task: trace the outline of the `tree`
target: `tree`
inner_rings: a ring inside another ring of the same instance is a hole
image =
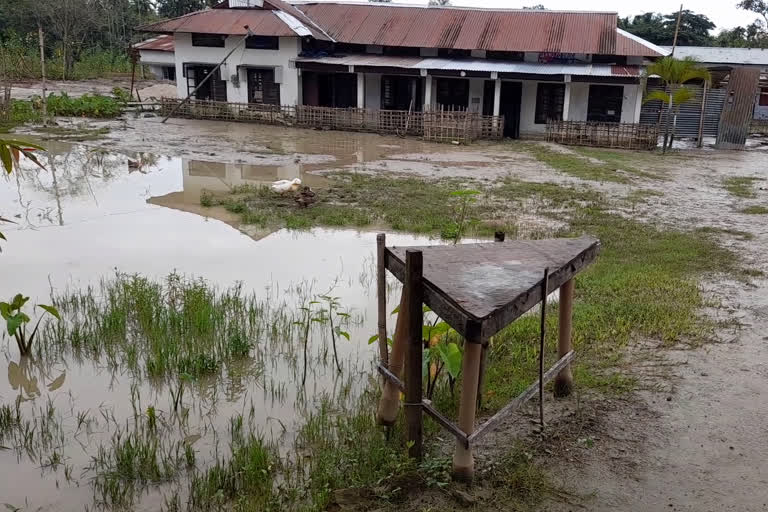
[[[745,27],[740,26],[729,30],[727,29],[721,31],[714,39],[714,46],[725,47],[750,48],[764,48],[768,47],[768,34],[764,31],[760,22],[757,21]]]
[[[158,14],[162,17],[177,17],[210,7],[218,3],[216,0],[157,0],[157,6]]]
[[[649,12],[637,16],[620,18],[618,24],[620,28],[658,45],[672,45],[678,16],[677,12],[664,15],[657,13]],[[705,15],[695,13],[689,10],[683,10],[681,16],[681,21],[677,44],[680,45],[711,46],[714,40],[709,31],[715,28],[715,24]]]
[[[523,10],[547,10],[545,6],[542,4],[535,4],[537,5],[529,6],[525,6],[524,5]]]
[[[686,83],[695,80],[702,80],[708,82],[712,79],[709,71],[704,68],[693,58],[677,59],[673,57],[663,57],[646,68],[647,76],[656,75],[661,79],[665,87],[665,91],[653,91],[647,94],[644,101],[658,100],[667,106],[667,112],[664,135],[663,152],[672,147],[674,139],[677,117],[680,106],[694,98],[695,94],[693,89],[686,87]],[[671,135],[670,134],[670,118],[674,118]]]
[[[755,13],[761,16],[762,20],[760,22],[764,30],[768,25],[768,3],[763,0],[743,0],[737,4],[738,8],[750,11]]]
[[[450,0],[429,0],[428,6],[435,6],[439,7],[450,6]]]

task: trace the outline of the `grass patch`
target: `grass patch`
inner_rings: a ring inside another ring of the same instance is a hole
[[[36,128],[36,132],[47,134],[42,139],[52,139],[71,142],[82,142],[98,140],[109,133],[110,129],[107,127],[96,128],[92,129],[83,127],[79,128],[56,126],[44,126]]]
[[[45,334],[48,343],[40,345],[40,350],[48,357],[61,353],[71,353],[78,357],[105,359],[110,366],[127,368],[136,374],[157,377],[184,375],[192,378],[215,373],[230,361],[247,356],[257,341],[270,339],[271,333],[292,333],[292,318],[285,314],[272,314],[268,304],[241,293],[240,286],[221,291],[212,288],[203,281],[185,279],[173,273],[163,282],[156,282],[140,276],[119,274],[112,279],[102,281],[98,290],[66,293],[53,299],[68,322],[47,324]]]
[[[722,228],[711,226],[706,226],[695,229],[695,232],[704,235],[729,235],[743,241],[749,241],[754,239],[756,237],[752,233],[729,228]]]
[[[755,198],[756,194],[753,187],[756,181],[761,181],[761,178],[751,177],[730,177],[723,180],[723,187],[733,196],[741,198]]]
[[[594,157],[586,148],[575,148],[576,154],[570,150],[557,151],[546,145],[537,143],[526,143],[516,142],[510,144],[510,147],[526,152],[541,162],[561,172],[580,179],[600,182],[629,183],[632,175],[647,178],[658,178],[657,175],[641,170],[632,165],[628,165],[629,156],[595,149]],[[590,158],[600,160],[600,163],[589,160]]]
[[[756,205],[754,206],[750,206],[739,210],[739,213],[751,215],[764,215],[768,214],[768,207]]]
[[[118,117],[123,111],[123,106],[116,98],[109,96],[87,94],[77,98],[73,98],[64,93],[57,95],[52,93],[48,96],[47,111],[49,116],[102,118],[106,119]],[[15,126],[29,122],[42,122],[42,100],[38,95],[28,100],[12,100],[11,110],[9,119],[5,120],[5,128],[9,129]]]
[[[307,208],[299,208],[291,195],[276,194],[267,187],[237,187],[228,195],[214,200],[209,195],[201,199],[208,205],[218,204],[233,212],[240,214],[243,222],[268,227],[286,227],[292,229],[306,229],[317,226],[360,228],[383,224],[394,230],[453,238],[459,229],[460,208],[464,198],[453,193],[474,186],[458,179],[444,179],[434,183],[412,177],[372,176],[348,173],[338,173],[328,177],[330,186],[317,190],[317,203]],[[514,233],[516,227],[513,222],[502,219],[493,223],[482,222],[481,219],[493,219],[495,212],[506,210],[508,205],[493,204],[488,193],[484,193],[472,198],[463,227],[464,236],[490,236],[499,229]]]

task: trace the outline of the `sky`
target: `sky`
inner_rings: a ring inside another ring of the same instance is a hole
[[[581,10],[618,12],[621,17],[629,16],[651,11],[666,14],[677,11],[680,4],[674,1],[664,0],[581,0],[577,2],[572,0],[452,0],[452,5],[459,6],[494,8],[519,8],[539,4],[543,4],[547,9],[566,10]],[[708,16],[717,26],[716,32],[722,29],[748,25],[757,18],[757,14],[742,10],[736,7],[737,0],[689,0],[684,3],[684,8]],[[412,3],[425,4],[426,0],[393,0],[398,3]]]

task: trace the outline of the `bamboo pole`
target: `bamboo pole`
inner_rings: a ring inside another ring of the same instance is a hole
[[[472,434],[474,427],[476,408],[482,346],[482,341],[479,336],[479,327],[475,326],[472,331],[478,333],[467,336],[464,345],[464,352],[462,362],[462,389],[461,393],[458,426],[468,436]],[[453,478],[460,481],[471,482],[474,475],[474,460],[471,446],[467,446],[458,439],[453,458]]]
[[[41,70],[42,93],[43,125],[47,125],[47,91],[46,76],[45,55],[44,34],[42,26],[42,22],[38,19],[38,33],[40,54]]]
[[[681,4],[678,14],[676,25],[673,42],[672,48],[670,56],[674,56],[675,49],[676,49],[680,26],[681,22],[681,18],[683,9],[683,4]]]
[[[387,301],[386,292],[386,279],[385,256],[386,236],[383,232],[377,235],[377,289],[378,311],[378,338],[380,357],[380,362],[384,367],[389,368],[389,358],[387,340],[386,315],[387,315],[386,306]]]
[[[697,147],[700,148],[703,146],[703,130],[706,112],[706,107],[708,87],[708,81],[704,81],[702,96],[702,101],[698,132]]]
[[[574,287],[574,279],[572,278],[560,287],[559,306],[559,328],[558,351],[558,358],[561,358],[571,351],[572,347],[571,331],[572,329],[572,311]],[[573,385],[573,378],[570,366],[569,364],[559,373],[555,380],[554,387],[555,396],[559,397],[563,397],[567,396],[571,393]]]
[[[399,312],[396,323],[393,345],[389,362],[389,371],[398,377],[401,377],[407,345],[408,298],[404,287],[401,296]],[[377,422],[382,425],[390,426],[395,423],[399,409],[400,403],[400,392],[396,385],[388,380],[386,381],[384,387],[377,411]]]
[[[423,386],[422,368],[423,352],[422,332],[423,320],[422,304],[423,300],[422,286],[423,256],[422,251],[411,249],[406,250],[405,289],[408,298],[407,307],[408,311],[407,334],[407,352],[406,373],[405,408],[409,446],[409,456],[420,460],[422,456],[423,412],[422,408]]]

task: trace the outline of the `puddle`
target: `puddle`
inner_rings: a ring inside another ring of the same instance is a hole
[[[17,223],[2,226],[8,242],[3,244],[0,296],[7,297],[20,290],[32,297],[31,302],[49,302],[49,296],[87,290],[97,302],[110,295],[99,283],[120,273],[136,273],[161,282],[171,273],[198,277],[222,291],[236,285],[260,307],[265,322],[277,319],[287,324],[296,319],[307,299],[322,294],[336,296],[340,309],[350,314],[343,326],[350,339],[338,339],[339,357],[345,371],[338,375],[328,354],[328,326],[313,326],[310,337],[312,362],[303,394],[297,384],[302,360],[294,334],[283,339],[267,334],[245,356],[187,384],[180,402],[185,421],[172,422],[180,407],[174,403],[180,380],[148,377],[145,371],[129,371],[128,352],[89,357],[87,351],[60,350],[51,343],[37,360],[20,359],[14,342],[4,334],[0,362],[8,377],[0,380],[0,399],[37,436],[26,446],[21,435],[0,435],[0,472],[14,477],[0,479],[0,501],[32,510],[92,509],[110,501],[100,483],[97,460],[110,451],[117,432],[128,437],[136,415],[156,414],[164,430],[160,447],[193,447],[197,470],[207,468],[227,448],[230,417],[240,414],[248,418],[252,428],[285,447],[289,446],[301,414],[312,408],[316,397],[347,387],[351,397],[368,380],[377,346],[366,343],[377,327],[374,267],[375,233],[321,229],[304,232],[277,231],[257,240],[235,229],[236,219],[226,223],[183,210],[199,202],[200,189],[222,190],[235,185],[301,177],[311,184],[324,179],[295,166],[225,164],[140,155],[124,156],[82,146],[49,144],[51,152],[44,171],[27,164],[0,186],[3,214]],[[167,492],[187,486],[184,473],[172,482],[139,490],[131,509],[160,510]],[[389,234],[389,242],[398,245],[424,245],[438,242],[410,235]],[[85,300],[68,305],[69,322],[74,322]],[[93,321],[101,322],[106,317],[98,313]]]

